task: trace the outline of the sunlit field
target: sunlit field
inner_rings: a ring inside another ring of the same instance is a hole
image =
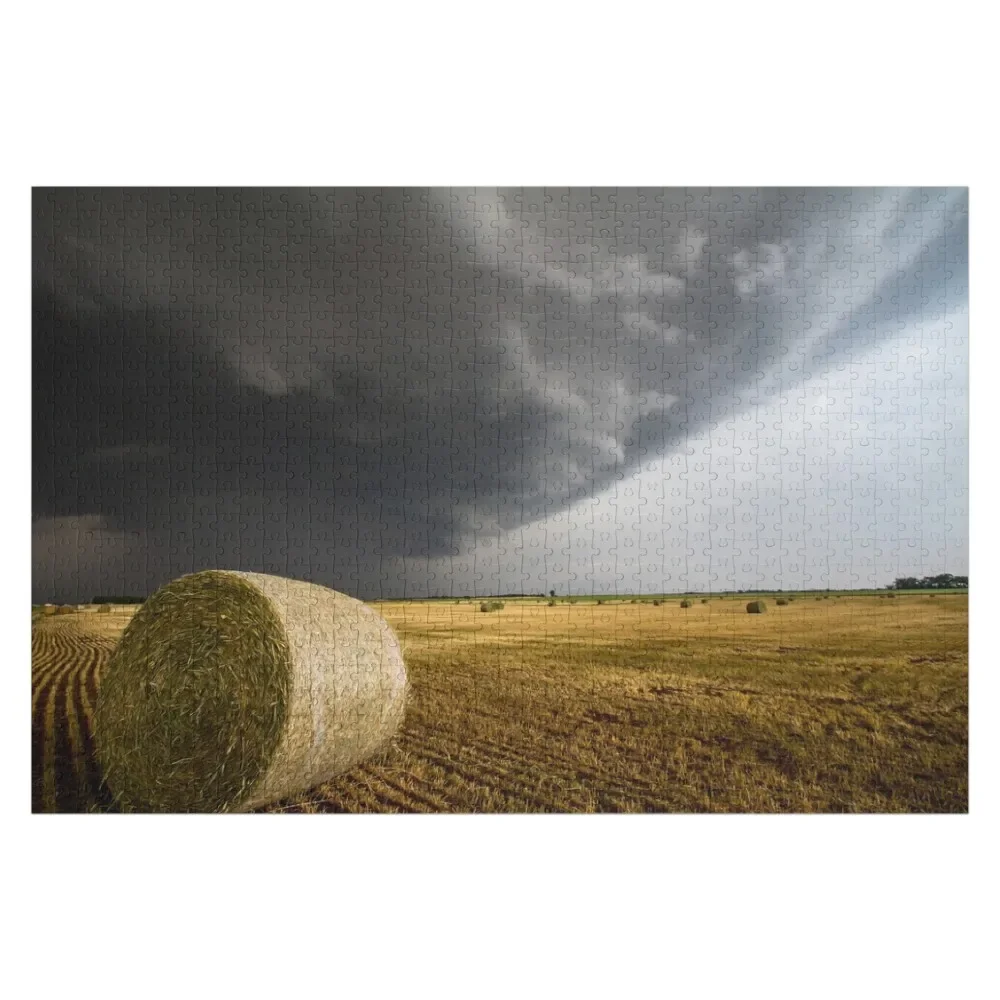
[[[679,598],[575,599],[507,599],[501,610],[481,612],[479,599],[375,603],[401,637],[410,680],[408,714],[397,739],[379,758],[298,798],[263,811],[302,812],[963,812],[967,810],[967,594],[959,593],[758,595],[767,602],[766,614],[747,614],[749,595]],[[51,616],[32,613],[33,810],[38,811],[103,811],[111,806],[94,758],[90,724],[101,670],[132,611],[83,611]]]

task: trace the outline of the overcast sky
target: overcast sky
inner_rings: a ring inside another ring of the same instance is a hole
[[[898,575],[967,574],[967,189],[175,189],[36,189],[34,203],[33,600],[84,600],[101,593],[145,594],[182,573],[213,567],[271,572],[319,582],[362,598],[509,592],[601,593],[699,589],[883,586]]]

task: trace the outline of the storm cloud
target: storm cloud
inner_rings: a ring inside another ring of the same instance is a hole
[[[940,325],[966,301],[967,234],[965,189],[168,189],[37,189],[34,196],[33,511],[39,525],[84,523],[132,541],[146,588],[196,566],[285,572],[337,586],[347,574],[359,592],[391,592],[381,560],[461,554],[482,533],[512,531],[568,509],[633,473],[646,458],[685,448],[688,438],[864,354],[916,323]],[[53,589],[78,572],[50,546],[36,566],[37,587]],[[122,590],[120,581],[91,569],[90,589]]]

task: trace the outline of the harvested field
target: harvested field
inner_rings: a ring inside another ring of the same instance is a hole
[[[533,812],[540,811],[963,812],[967,810],[967,595],[949,593],[930,603],[924,594],[902,595],[890,602],[873,595],[842,594],[837,601],[790,603],[763,615],[746,614],[747,594],[684,608],[671,604],[507,600],[504,609],[483,615],[477,602],[389,602],[372,604],[394,627],[403,644],[410,680],[410,702],[400,735],[389,750],[354,772],[264,812]],[[132,611],[34,617],[32,637],[33,811],[89,811],[109,808],[94,757],[90,722],[102,668]]]

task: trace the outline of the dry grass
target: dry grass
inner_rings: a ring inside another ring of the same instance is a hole
[[[377,760],[273,810],[288,811],[564,811],[963,812],[967,810],[967,596],[913,594],[894,599],[843,595],[836,600],[795,602],[763,615],[746,614],[746,596],[713,600],[681,612],[676,605],[517,602],[494,614],[480,614],[478,602],[388,602],[374,605],[398,632],[404,646],[411,686],[407,720],[393,747]],[[82,614],[38,619],[33,626],[34,809],[107,809],[91,756],[87,701],[125,615]]]

